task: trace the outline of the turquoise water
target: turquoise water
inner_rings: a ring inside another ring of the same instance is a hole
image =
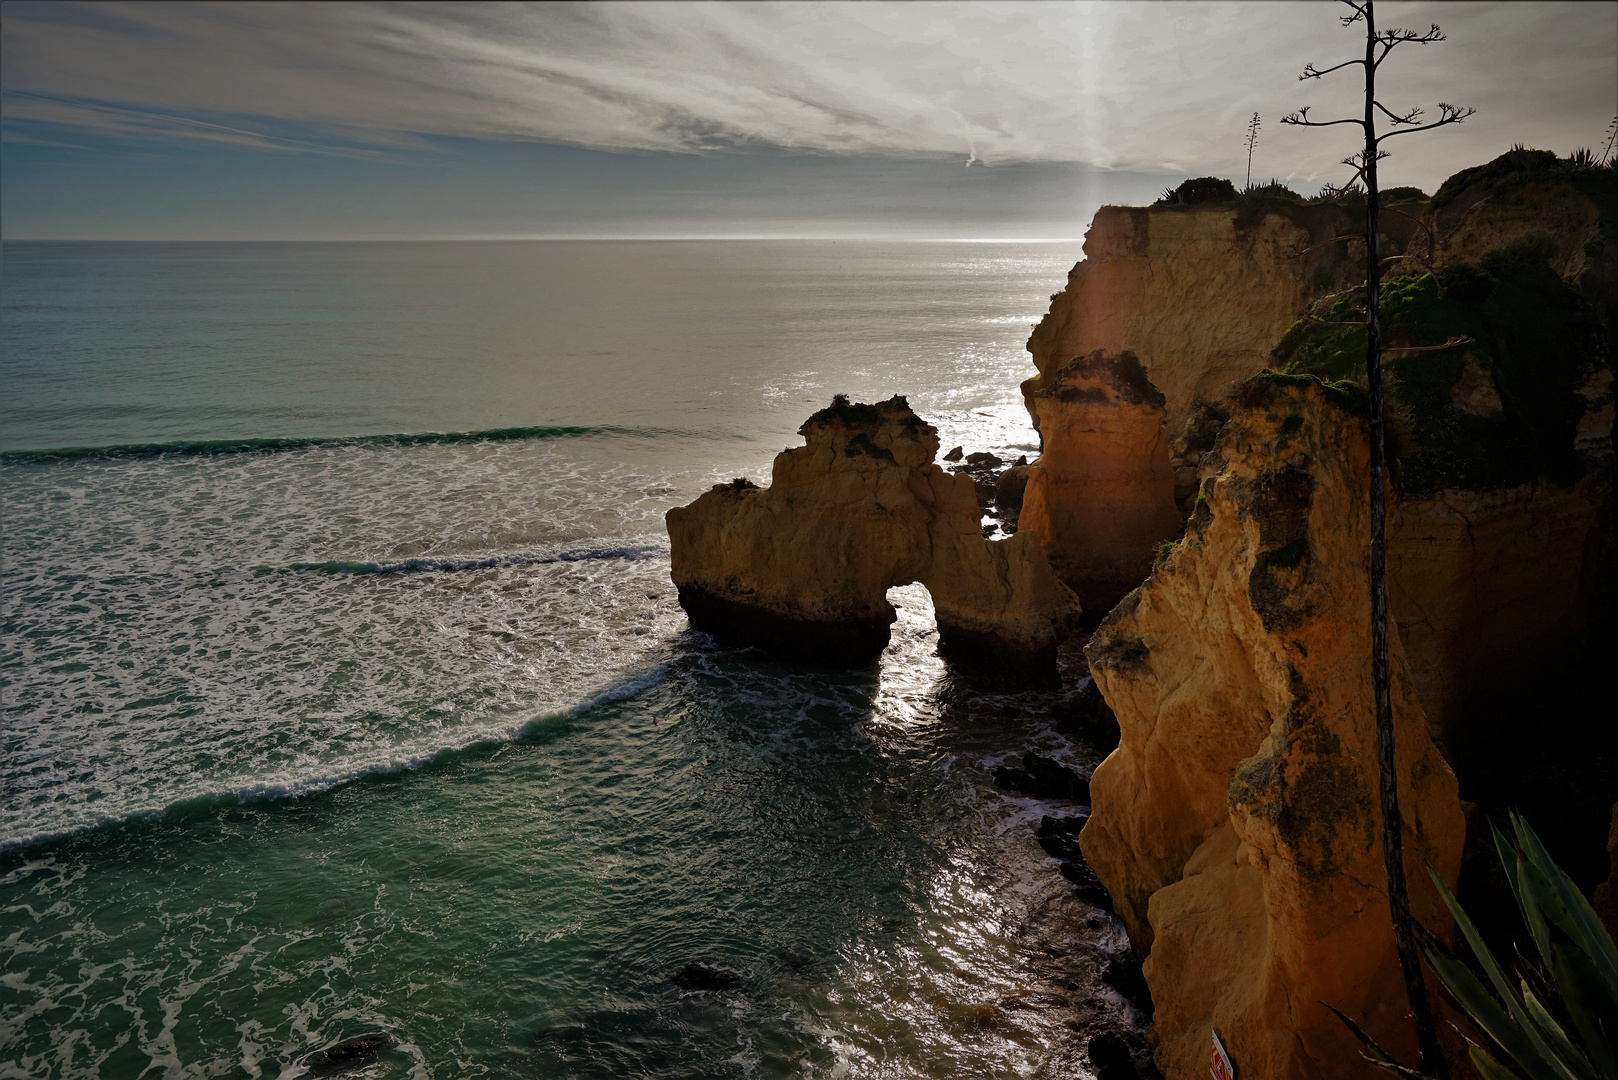
[[[1031,838],[1042,805],[993,790],[991,766],[1033,745],[1087,767],[1097,755],[1050,730],[1047,699],[975,694],[937,660],[926,590],[897,590],[902,619],[883,661],[863,672],[804,673],[690,632],[670,587],[662,515],[722,478],[760,476],[806,415],[839,391],[869,400],[903,391],[951,444],[1018,454],[1032,445],[1015,384],[1030,372],[1021,343],[1077,255],[1074,245],[799,242],[4,245],[1,470],[4,503],[0,766],[0,1076],[299,1076],[309,1052],[351,1035],[385,1030],[393,1048],[354,1076],[1068,1076],[1079,1070],[1087,1030],[1138,1020],[1095,972],[1126,945],[1116,924],[1073,898]],[[728,991],[681,993],[668,975],[692,960],[731,966],[743,981]]]

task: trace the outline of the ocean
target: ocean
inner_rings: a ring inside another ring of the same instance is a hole
[[[1048,696],[987,694],[957,680],[935,655],[930,601],[920,585],[894,591],[901,619],[879,664],[849,672],[803,671],[690,630],[670,584],[664,512],[737,475],[767,482],[770,460],[835,392],[873,401],[903,392],[949,446],[1031,457],[1037,446],[1016,385],[1034,372],[1022,345],[1079,254],[1079,243],[783,241],[4,244],[0,432],[0,1077],[300,1077],[315,1050],[360,1034],[385,1032],[389,1049],[349,1075],[431,1077],[1048,1077],[1077,1075],[1088,1031],[1141,1019],[1097,974],[1128,946],[1116,921],[1076,900],[1032,837],[1040,814],[1071,812],[994,789],[992,767],[1032,747],[1087,769],[1102,753],[1053,730]],[[738,987],[683,991],[669,975],[692,961],[731,968]]]

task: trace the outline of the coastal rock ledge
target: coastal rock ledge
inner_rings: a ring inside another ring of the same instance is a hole
[[[1056,650],[1081,615],[1078,597],[1055,577],[1036,538],[1020,534],[992,543],[982,536],[979,505],[970,475],[946,473],[934,460],[939,446],[936,429],[914,414],[902,395],[877,404],[850,403],[840,396],[799,428],[807,444],[777,455],[768,489],[742,479],[716,486],[691,504],[668,512],[673,581],[693,626],[800,661],[848,667],[872,662],[887,644],[896,612],[885,596],[890,587],[921,582],[934,599],[941,655],[982,682],[998,687],[1057,686]]]

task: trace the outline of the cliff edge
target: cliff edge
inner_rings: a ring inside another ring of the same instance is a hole
[[[1144,583],[1107,616],[1085,650],[1095,679],[1117,716],[1122,741],[1091,779],[1092,815],[1080,838],[1083,852],[1113,897],[1144,965],[1153,998],[1156,1061],[1170,1079],[1200,1075],[1206,1068],[1208,1030],[1217,1029],[1241,1075],[1277,1078],[1359,1074],[1359,1045],[1322,1002],[1340,1009],[1390,1049],[1413,1053],[1383,878],[1369,651],[1367,441],[1353,395],[1307,378],[1269,378],[1247,384],[1221,431],[1184,540],[1164,555]],[[1454,883],[1462,855],[1464,824],[1454,776],[1431,739],[1395,626],[1390,641],[1401,800],[1413,911],[1426,926],[1442,932],[1450,919],[1422,869],[1429,864]]]

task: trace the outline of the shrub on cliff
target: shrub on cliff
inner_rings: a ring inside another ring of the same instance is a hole
[[[1383,206],[1399,203],[1426,201],[1429,197],[1420,188],[1409,186],[1399,186],[1385,189],[1379,193]]]
[[[1603,203],[1618,196],[1618,171],[1611,164],[1600,165],[1587,152],[1559,160],[1553,152],[1525,148],[1520,145],[1486,163],[1459,171],[1446,179],[1433,196],[1432,207],[1438,209],[1451,203],[1470,187],[1480,184],[1511,186],[1537,180],[1561,180],[1569,182],[1585,194]]]
[[[1548,232],[1532,230],[1490,247],[1480,258],[1481,267],[1496,279],[1503,279],[1525,273],[1530,273],[1547,264],[1558,254],[1558,243]]]
[[[1581,476],[1584,464],[1575,449],[1575,431],[1586,406],[1577,386],[1588,363],[1605,357],[1605,345],[1594,315],[1546,263],[1556,246],[1546,235],[1526,234],[1489,251],[1483,268],[1459,263],[1440,269],[1445,289],[1427,272],[1384,281],[1381,292],[1384,339],[1391,345],[1425,346],[1455,337],[1471,341],[1440,351],[1392,353],[1385,365],[1401,418],[1395,475],[1403,491],[1422,494],[1447,487],[1477,490],[1516,485],[1541,476],[1565,484]],[[1296,323],[1272,355],[1270,366],[1283,375],[1314,375],[1329,381],[1359,379],[1365,345],[1364,326],[1346,325],[1363,318],[1363,288],[1337,294],[1317,317]],[[1470,363],[1476,369],[1471,378],[1498,397],[1499,411],[1469,410],[1456,389]]]
[[[1172,206],[1186,206],[1235,201],[1239,198],[1237,192],[1230,180],[1214,177],[1189,178],[1176,188],[1165,190],[1162,196],[1151,205],[1155,207]]]
[[[1237,197],[1243,201],[1278,200],[1302,203],[1305,198],[1275,178],[1267,183],[1251,185],[1243,189]]]

